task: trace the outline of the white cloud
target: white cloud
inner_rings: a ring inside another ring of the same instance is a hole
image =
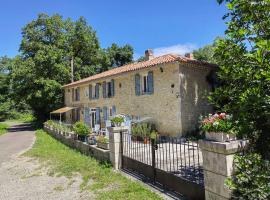
[[[197,45],[191,44],[176,44],[178,45],[174,45],[165,47],[161,47],[155,48],[153,49],[155,57],[156,56],[158,56],[167,54],[171,53],[174,54],[185,55],[183,54],[191,52],[198,47],[195,46]]]

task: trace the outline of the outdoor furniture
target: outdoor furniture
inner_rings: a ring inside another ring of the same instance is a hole
[[[95,124],[95,127],[94,127],[92,132],[96,135],[99,135],[100,129],[100,125],[99,124]]]

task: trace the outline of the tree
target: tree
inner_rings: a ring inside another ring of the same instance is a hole
[[[109,63],[110,67],[117,67],[122,66],[133,61],[133,48],[129,45],[125,45],[122,47],[118,46],[118,45],[114,43],[110,46],[112,47],[107,48],[105,51],[108,55],[109,60],[110,64]]]
[[[70,19],[65,20],[59,15],[48,16],[47,14],[39,14],[37,19],[26,25],[22,30],[22,41],[20,47],[20,55],[14,59],[14,65],[10,71],[11,72],[12,88],[15,94],[13,99],[17,102],[24,100],[29,104],[33,111],[36,118],[42,121],[48,117],[49,112],[63,105],[63,92],[61,87],[71,81],[71,59],[74,64],[74,79],[78,80],[103,71],[114,65],[121,65],[131,61],[133,52],[131,47],[128,45],[119,48],[116,44],[106,50],[101,49],[99,43],[96,33],[83,17],[74,22]]]
[[[99,43],[96,33],[92,28],[92,27],[87,25],[86,18],[80,17],[78,21],[74,22],[73,27],[72,25],[68,34],[68,44],[70,56],[74,58],[74,75],[75,81],[89,76],[95,74],[100,63],[103,58],[101,54],[102,54]]]
[[[259,153],[265,158],[270,158],[270,136],[269,132],[270,128],[270,1],[266,0],[248,1],[250,0],[218,0],[219,3],[226,2],[229,9],[228,13],[223,17],[228,21],[228,27],[226,31],[226,36],[223,40],[219,40],[215,52],[215,57],[217,58],[220,69],[218,73],[218,77],[221,84],[210,97],[210,99],[220,111],[224,110],[233,114],[234,118],[239,120],[239,130],[242,136],[247,137],[251,142],[252,150]]]
[[[211,63],[215,63],[213,64],[217,63],[217,61],[214,55],[215,48],[217,45],[218,40],[222,39],[219,37],[218,37],[214,40],[213,44],[210,44],[193,51],[194,58],[201,61],[205,61]]]

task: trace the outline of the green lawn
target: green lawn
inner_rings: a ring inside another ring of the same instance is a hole
[[[0,136],[7,132],[7,128],[9,127],[8,124],[4,123],[0,123]]]
[[[162,199],[158,195],[145,188],[142,184],[131,180],[112,170],[111,166],[108,164],[101,164],[93,158],[84,155],[70,148],[59,142],[42,130],[38,130],[36,133],[37,139],[32,149],[25,154],[29,156],[37,158],[42,162],[49,166],[50,174],[55,175],[63,175],[67,177],[72,177],[74,173],[78,172],[82,175],[83,179],[80,189],[92,191],[96,194],[96,199],[106,200],[107,199],[113,200],[130,199],[139,200]]]

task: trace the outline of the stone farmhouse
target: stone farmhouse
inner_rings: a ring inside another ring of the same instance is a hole
[[[63,86],[65,93],[65,106],[72,108],[66,109],[65,118],[68,123],[72,123],[79,120],[83,121],[93,129],[97,123],[102,127],[106,126],[106,121],[116,114],[122,114],[129,115],[132,119],[149,118],[155,124],[157,129],[160,134],[165,135],[181,136],[196,129],[198,125],[199,116],[212,112],[212,107],[207,103],[206,94],[214,88],[209,78],[216,69],[216,65],[205,62],[194,60],[192,54],[187,54],[184,56],[169,54],[157,57],[154,57],[152,50],[145,50],[145,61],[132,63],[97,74]]]

